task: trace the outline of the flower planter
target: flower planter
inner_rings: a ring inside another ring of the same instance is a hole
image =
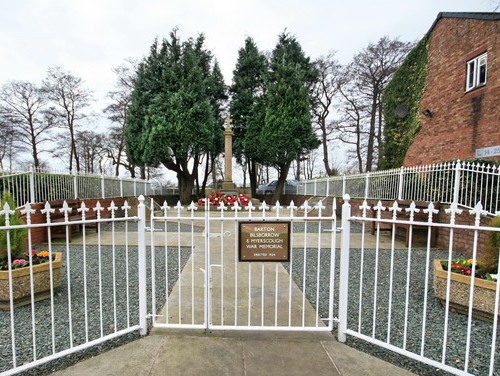
[[[495,305],[496,282],[475,278],[474,285],[473,312],[472,310],[473,317],[487,321],[493,321]],[[468,310],[470,289],[471,277],[457,273],[452,272],[450,282],[450,291],[449,304],[450,308],[455,310],[460,313],[464,314],[468,314]],[[444,270],[441,264],[442,260],[434,260],[434,278],[433,282],[434,296],[441,300],[444,305],[446,301],[446,293],[448,272]]]
[[[54,290],[62,285],[62,252],[53,252],[54,258],[51,264],[48,262],[27,267],[12,270],[14,308],[31,303],[30,268],[33,272],[34,300],[37,301],[50,297],[50,265],[52,265],[53,283]],[[0,309],[6,310],[10,309],[9,282],[9,271],[0,271]]]

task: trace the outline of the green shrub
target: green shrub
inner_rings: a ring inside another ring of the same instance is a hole
[[[19,228],[21,229],[0,230],[0,258],[7,259],[7,233],[10,237],[11,253],[11,259],[22,258],[26,251],[26,244],[27,228]],[[20,214],[16,209],[17,205],[9,192],[7,190],[3,195],[0,205],[2,211],[7,202],[11,210],[15,210],[15,213],[9,216],[9,221],[10,225],[21,225],[25,224]],[[0,216],[0,226],[5,226],[6,218],[5,213]]]

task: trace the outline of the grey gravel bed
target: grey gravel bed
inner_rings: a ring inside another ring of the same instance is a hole
[[[165,231],[165,226],[168,232],[202,232],[204,229],[204,224],[201,220],[193,221],[193,226],[183,223],[171,222],[169,221],[165,222],[155,221],[154,226],[155,230]],[[114,225],[114,230],[118,232],[131,231],[136,232],[138,227],[137,222],[125,221],[115,221],[114,224],[109,222],[105,222],[101,223],[101,231],[112,231]],[[147,221],[146,226],[149,227],[150,225],[150,221]]]
[[[390,265],[391,254],[390,250],[380,250],[378,258],[378,274],[376,283],[374,275],[376,256],[375,250],[364,250],[364,258],[362,300],[362,319],[360,328],[358,319],[359,303],[359,288],[361,281],[361,262],[362,252],[358,249],[350,251],[350,262],[348,320],[348,328],[379,340],[387,342]],[[425,269],[426,251],[416,250],[411,252],[409,294],[408,305],[406,303],[406,274],[408,259],[408,251],[394,251],[394,264],[390,343],[398,347],[403,347],[403,335],[407,321],[406,350],[420,354],[425,285]],[[305,264],[307,273],[305,284],[306,296],[314,307],[318,300],[320,317],[328,317],[328,285],[331,256],[329,250],[308,249],[304,258],[304,250],[292,250],[292,275],[299,288],[304,289],[303,270]],[[439,251],[431,251],[426,319],[425,345],[424,356],[441,362],[445,311],[439,300],[433,297],[432,284],[432,258],[447,258],[447,253]],[[469,363],[469,372],[478,375],[488,375],[493,329],[493,324],[473,319]],[[437,369],[354,337],[348,336],[348,345],[421,375],[448,375],[449,373]],[[464,365],[467,331],[467,316],[450,311],[448,327],[448,339],[446,363],[462,370]],[[500,375],[500,334],[497,333],[496,346],[495,375]],[[377,308],[375,317],[375,330],[373,334],[373,314],[375,286],[377,287]],[[335,281],[338,287],[339,256],[337,251]],[[335,317],[338,311],[338,295],[335,291]],[[289,271],[290,263],[284,263],[285,268]],[[405,321],[405,309],[408,306],[407,318]],[[317,277],[318,264],[320,269],[319,279]]]
[[[115,274],[113,274],[113,253],[111,247],[101,247],[101,268],[102,304],[99,298],[98,248],[94,246],[86,246],[88,342],[99,338],[101,329],[100,318],[102,311],[103,335],[127,328],[127,316],[131,326],[138,324],[137,248],[129,246],[128,253],[129,280],[127,284],[126,275],[126,247],[115,247]],[[71,296],[72,329],[73,347],[86,342],[84,291],[84,274],[83,252],[81,246],[70,246]],[[163,253],[157,253],[155,259],[156,279],[156,307],[157,313],[166,301],[166,275],[168,275],[168,291],[172,289],[180,272],[191,254],[191,248],[169,249],[168,265],[168,273],[158,271],[165,270],[165,258]],[[55,342],[55,352],[70,348],[70,334],[68,298],[68,283],[66,274],[68,269],[68,258],[64,252],[63,261],[63,286],[56,291],[54,300]],[[45,364],[21,373],[25,375],[43,375],[65,367],[86,358],[123,344],[139,337],[139,333],[135,332]],[[14,308],[16,335],[17,366],[33,360],[31,320],[32,316],[31,305]],[[36,337],[37,359],[52,354],[51,305],[49,299],[35,303]],[[12,367],[10,311],[0,311],[0,373]],[[148,247],[147,251],[148,279],[148,296],[151,296],[151,255]],[[54,246],[53,251],[66,251],[61,245],[59,250]],[[116,296],[116,314],[113,308],[114,296]],[[148,299],[148,312],[151,312],[151,299]],[[127,306],[127,285],[129,297],[129,306]]]

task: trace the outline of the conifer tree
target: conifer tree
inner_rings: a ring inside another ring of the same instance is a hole
[[[311,107],[312,103],[311,88],[317,76],[315,69],[296,39],[287,33],[281,33],[278,43],[272,53],[266,91],[263,101],[260,105],[265,107],[265,114],[254,112],[254,120],[261,120],[257,128],[251,131],[246,139],[246,145],[252,145],[251,153],[258,163],[276,168],[278,172],[278,183],[272,201],[276,202],[279,198],[285,183],[291,163],[304,157],[312,150],[318,147],[320,143],[313,129],[311,119]]]
[[[257,175],[255,158],[250,156],[252,145],[248,145],[245,141],[246,133],[250,127],[250,123],[255,122],[255,117],[257,112],[263,109],[260,105],[265,89],[265,78],[267,71],[267,60],[264,54],[260,53],[252,38],[248,37],[245,41],[245,46],[238,51],[238,58],[235,70],[233,72],[233,80],[230,89],[231,98],[230,107],[230,112],[232,120],[234,136],[233,141],[233,151],[237,161],[240,164],[246,164],[248,169],[252,194],[255,194],[257,186]]]
[[[170,39],[164,39],[160,44],[156,39],[151,47],[149,56],[139,65],[125,130],[128,157],[131,162],[140,165],[155,166],[162,164],[177,174],[181,202],[186,204],[190,201],[201,157],[207,153],[220,153],[216,144],[222,137],[220,110],[217,105],[222,96],[223,88],[216,89],[215,81],[220,84],[222,75],[214,69],[212,54],[204,48],[204,35],[200,35],[195,39],[191,38],[182,43],[175,30],[170,33]]]

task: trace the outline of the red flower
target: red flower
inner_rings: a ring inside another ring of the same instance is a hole
[[[470,276],[472,272],[473,271],[469,268],[462,268],[461,271],[464,275],[466,275]]]
[[[229,194],[223,195],[220,191],[215,192],[213,191],[207,199],[202,199],[198,200],[198,206],[205,206],[207,202],[211,206],[219,206],[221,202],[228,206],[234,206],[236,202],[241,206],[246,206],[250,203],[250,198],[244,194],[234,195]]]

